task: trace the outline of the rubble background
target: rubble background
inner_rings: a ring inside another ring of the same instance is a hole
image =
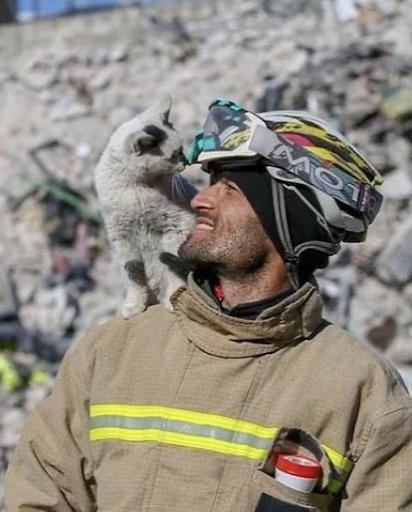
[[[365,244],[347,245],[318,278],[325,301],[326,317],[343,326],[394,362],[412,390],[412,145],[412,0],[365,0],[356,4],[348,0],[225,0],[167,2],[0,27],[0,469],[3,473],[28,411],[50,391],[60,360],[71,343],[90,329],[116,313],[124,290],[102,226],[93,185],[93,168],[113,128],[144,108],[165,91],[173,96],[172,122],[181,130],[186,147],[204,118],[210,102],[217,98],[230,98],[253,110],[304,109],[330,121],[356,143],[385,176],[385,202]],[[197,168],[184,171],[200,188],[204,183]]]

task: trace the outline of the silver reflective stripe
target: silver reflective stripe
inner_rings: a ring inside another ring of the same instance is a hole
[[[99,416],[91,418],[91,428],[98,428],[111,427],[138,430],[152,429],[184,434],[192,435],[221,440],[239,444],[244,444],[256,448],[268,450],[274,439],[263,439],[251,434],[225,429],[219,427],[202,425],[180,421],[163,419],[154,417],[150,418],[136,418],[121,416]]]
[[[266,459],[279,431],[278,427],[269,427],[225,416],[162,406],[144,406],[120,404],[95,404],[90,406],[90,429],[89,438],[91,442],[119,441],[132,443],[151,442],[164,444],[186,449],[195,449],[209,451],[236,457],[243,457],[258,462],[262,462]],[[353,463],[349,459],[323,444],[322,448],[330,461],[334,470],[328,489],[332,492],[338,492],[343,486],[353,467]]]

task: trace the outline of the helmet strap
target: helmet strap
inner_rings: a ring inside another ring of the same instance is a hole
[[[274,179],[271,179],[273,202],[273,207],[275,215],[275,220],[280,240],[284,250],[283,256],[286,263],[287,274],[292,285],[295,289],[299,289],[299,276],[297,263],[298,261],[298,256],[295,252],[293,246],[288,224],[285,199],[283,186]]]

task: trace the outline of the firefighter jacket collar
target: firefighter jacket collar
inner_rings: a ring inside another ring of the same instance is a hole
[[[256,320],[247,320],[230,317],[221,312],[213,301],[196,283],[190,274],[188,281],[188,286],[175,293],[172,300],[180,326],[186,337],[200,349],[209,354],[222,357],[240,358],[261,355],[277,351],[287,344],[299,342],[312,336],[317,329],[321,321],[322,303],[318,290],[312,283],[307,283],[294,293],[278,304],[263,311]]]

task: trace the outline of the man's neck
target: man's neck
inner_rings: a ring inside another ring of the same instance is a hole
[[[291,288],[290,283],[285,273],[274,274],[273,272],[267,272],[263,269],[260,271],[252,274],[244,275],[239,275],[235,277],[219,276],[219,279],[223,292],[224,299],[222,305],[228,308],[232,308],[238,305],[270,298]]]

